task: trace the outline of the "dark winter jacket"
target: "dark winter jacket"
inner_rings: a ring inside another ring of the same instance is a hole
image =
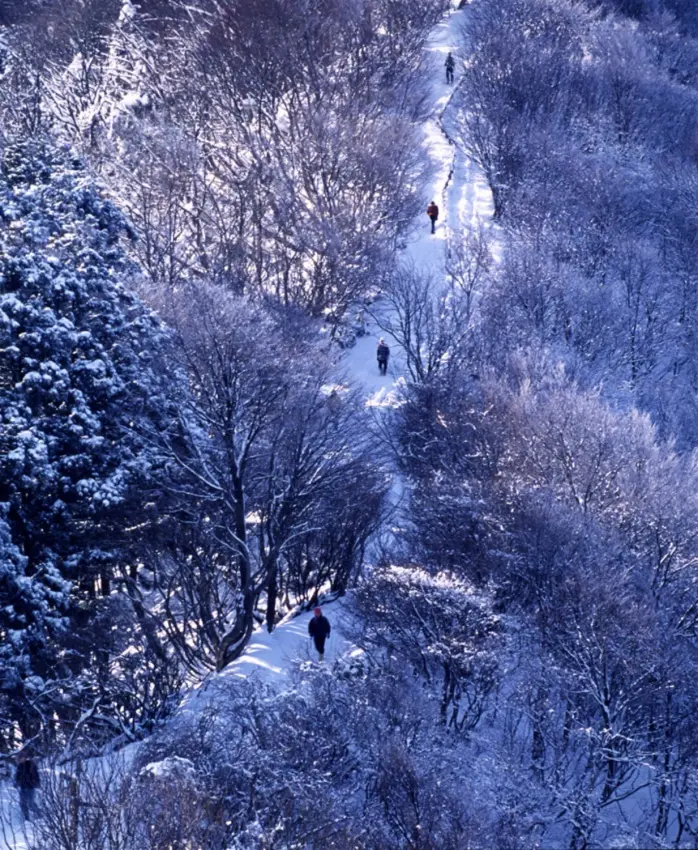
[[[434,219],[438,219],[439,209],[437,205],[433,203],[430,203],[426,211],[429,217]]]
[[[36,763],[30,759],[19,762],[16,769],[15,781],[18,788],[23,789],[37,789],[40,785],[40,778],[38,769]]]
[[[329,637],[331,630],[330,624],[327,618],[323,614],[319,617],[313,617],[308,625],[308,631],[311,637],[315,638],[318,637]]]
[[[455,65],[455,61],[452,55],[450,54],[446,57],[445,63],[445,67],[448,69],[453,69]]]
[[[380,362],[387,361],[389,357],[390,351],[389,347],[383,343],[378,345],[377,350],[377,360]]]

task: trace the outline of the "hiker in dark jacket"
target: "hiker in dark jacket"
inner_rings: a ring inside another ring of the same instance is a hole
[[[31,816],[37,812],[36,797],[37,790],[40,786],[40,776],[36,762],[28,755],[25,753],[20,756],[19,764],[18,762],[15,775],[15,783],[19,792],[20,806],[24,819],[28,821],[31,820]]]
[[[323,662],[324,658],[325,641],[329,638],[331,630],[331,626],[327,618],[322,615],[322,611],[320,607],[314,608],[314,616],[308,624],[308,631],[313,640],[319,655],[319,660]]]
[[[454,75],[455,61],[451,53],[449,52],[445,60],[446,78],[447,83],[452,84],[454,80]]]
[[[434,234],[435,232],[435,227],[439,214],[439,209],[437,204],[432,200],[428,206],[426,211],[431,221],[431,233]]]
[[[390,354],[390,350],[383,338],[380,338],[377,348],[377,360],[380,374],[385,375],[387,372],[388,361]]]

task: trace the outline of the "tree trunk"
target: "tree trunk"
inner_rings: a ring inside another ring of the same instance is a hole
[[[267,588],[267,598],[266,621],[268,632],[272,632],[275,622],[275,614],[278,591],[278,572],[275,563],[269,571],[269,578]]]
[[[252,633],[255,596],[252,585],[251,564],[246,532],[245,505],[244,487],[240,477],[235,470],[233,476],[233,491],[235,502],[235,532],[237,543],[240,601],[234,626],[221,638],[217,653],[216,666],[219,671],[242,653]]]

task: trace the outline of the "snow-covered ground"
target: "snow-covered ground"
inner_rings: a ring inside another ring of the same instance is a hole
[[[10,783],[5,782],[0,785],[0,804],[3,814],[3,822],[0,828],[0,849],[5,850],[26,850],[26,845],[22,836],[23,829],[22,818],[19,808],[17,793]]]
[[[292,686],[292,672],[299,662],[318,663],[318,657],[308,633],[308,623],[313,616],[312,612],[292,612],[278,624],[272,633],[268,633],[263,625],[256,631],[242,656],[233,662],[221,673],[213,674],[186,695],[178,711],[179,718],[186,719],[201,714],[203,708],[211,704],[242,680],[251,680],[271,686],[279,690]],[[345,599],[322,604],[323,612],[330,621],[332,630],[325,649],[324,664],[330,666],[338,659],[357,651],[345,633],[352,619]]]

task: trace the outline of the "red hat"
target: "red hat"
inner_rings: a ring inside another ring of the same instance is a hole
[[[322,611],[320,607],[319,606],[314,608],[314,614],[319,615],[323,614],[322,613]]]

